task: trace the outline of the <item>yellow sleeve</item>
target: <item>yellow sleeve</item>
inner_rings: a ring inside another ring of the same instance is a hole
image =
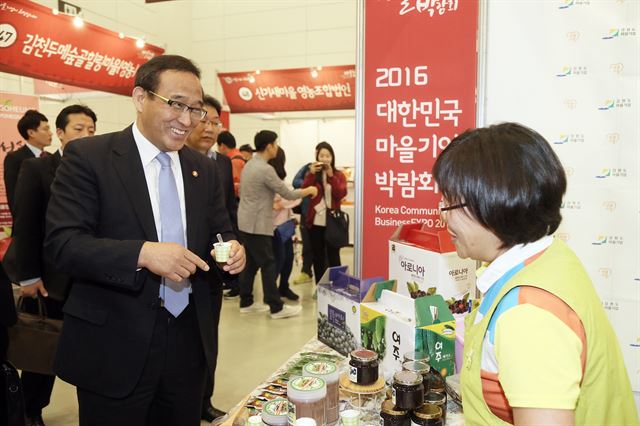
[[[511,407],[563,409],[575,409],[579,393],[579,388],[582,377],[581,355],[582,343],[579,337],[563,322],[551,312],[530,304],[521,304],[506,311],[497,320],[495,332],[495,353],[498,365],[499,379]]]

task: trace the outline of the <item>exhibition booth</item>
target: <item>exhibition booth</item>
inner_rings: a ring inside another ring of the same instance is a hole
[[[226,0],[213,5],[194,2],[117,2],[117,8],[84,0],[75,12],[62,13],[52,1],[8,0],[0,5],[0,160],[23,144],[15,125],[26,109],[39,109],[52,119],[64,105],[88,103],[98,113],[98,134],[122,129],[136,118],[129,97],[136,68],[162,53],[187,55],[203,69],[203,91],[223,101],[223,126],[235,135],[238,145],[253,144],[253,135],[261,129],[274,130],[286,155],[287,182],[307,163],[314,161],[314,146],[322,140],[332,143],[337,167],[346,174],[348,191],[340,208],[349,215],[349,266],[330,267],[317,281],[317,294],[306,344],[286,347],[289,358],[262,371],[263,382],[247,384],[227,414],[213,424],[297,425],[300,418],[313,418],[317,426],[338,423],[346,425],[464,425],[460,388],[465,318],[484,297],[476,287],[477,261],[459,258],[440,212],[441,193],[432,173],[433,163],[454,137],[468,129],[511,120],[536,129],[548,140],[565,168],[568,185],[561,210],[563,220],[554,237],[563,241],[580,257],[615,331],[638,408],[640,403],[640,166],[638,111],[640,99],[640,5],[636,2],[556,1],[552,2],[372,1],[309,2],[302,6],[276,1],[239,4]],[[10,237],[11,215],[0,187],[0,220],[5,238]],[[163,31],[178,23],[184,34]],[[278,26],[283,13],[282,32],[263,26]],[[277,329],[285,344],[287,330]]]

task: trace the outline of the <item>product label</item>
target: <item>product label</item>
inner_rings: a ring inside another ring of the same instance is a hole
[[[268,402],[264,407],[264,411],[268,414],[276,416],[287,415],[289,409],[288,405],[288,401],[284,399],[279,399]]]
[[[338,369],[334,363],[328,362],[319,361],[317,362],[313,362],[305,365],[304,369],[308,372],[313,374],[322,375],[326,375],[334,373]]]
[[[288,404],[288,424],[292,426],[294,426],[296,419],[296,409],[295,404],[289,401]]]
[[[396,389],[394,388],[392,388],[392,401],[395,407],[396,403]]]
[[[346,313],[343,311],[329,304],[327,314],[328,312],[328,322],[341,330],[346,330]]]
[[[315,391],[321,389],[325,384],[324,380],[319,378],[313,377],[299,377],[294,379],[290,384],[294,389],[304,391]]]
[[[352,366],[350,366],[349,373],[349,378],[351,382],[356,383],[357,383],[357,368]]]

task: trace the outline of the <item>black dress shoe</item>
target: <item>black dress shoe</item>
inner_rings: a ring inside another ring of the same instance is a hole
[[[285,298],[292,301],[296,301],[299,300],[299,296],[295,293],[289,288],[288,288],[284,290],[279,290],[280,295]]]
[[[226,413],[226,412],[220,410],[210,405],[207,407],[203,407],[201,415],[201,419],[208,422],[211,422],[217,418],[221,417],[227,414]]]
[[[41,415],[35,415],[33,416],[26,416],[25,421],[25,425],[28,426],[45,426],[45,424],[43,420]]]

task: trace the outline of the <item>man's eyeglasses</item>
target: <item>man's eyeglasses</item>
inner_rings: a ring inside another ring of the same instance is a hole
[[[173,110],[177,113],[189,112],[192,118],[196,120],[203,120],[206,116],[208,112],[200,108],[191,107],[181,102],[169,99],[162,96],[152,91],[148,90],[146,91],[155,96],[159,99],[165,103]]]
[[[467,205],[466,203],[462,203],[453,205],[447,205],[444,201],[440,201],[438,205],[439,210],[441,219],[443,217],[443,213],[448,211],[466,207]]]
[[[205,126],[210,125],[214,127],[221,128],[223,127],[223,123],[219,121],[205,120],[201,120],[201,121]]]

